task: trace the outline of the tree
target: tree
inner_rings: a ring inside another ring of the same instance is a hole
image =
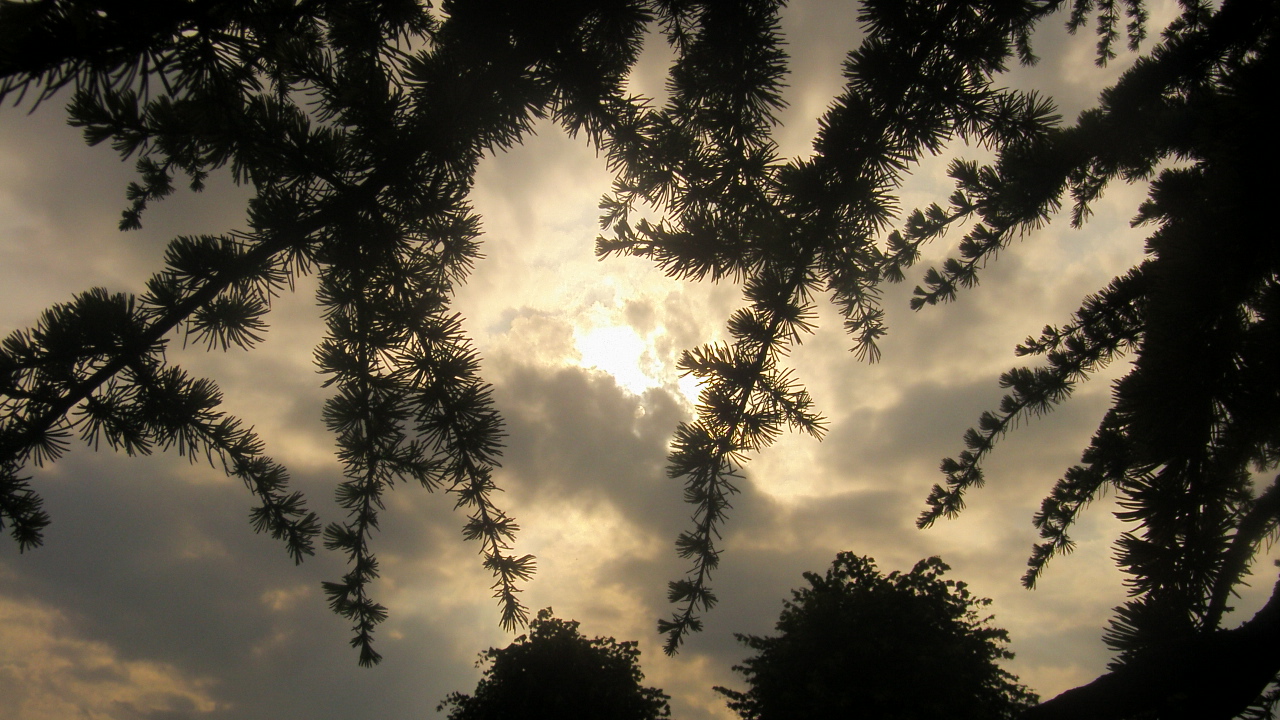
[[[1270,119],[1259,102],[1276,86],[1276,3],[1266,0],[1183,1],[1158,43],[1072,125],[1062,125],[1050,99],[999,84],[1009,62],[1033,63],[1032,33],[1040,22],[1065,9],[1073,31],[1096,22],[1100,64],[1147,37],[1143,0],[867,0],[860,11],[867,37],[845,60],[846,89],[822,118],[812,157],[783,162],[770,135],[786,68],[776,1],[563,0],[550,4],[445,2],[436,16],[412,0],[180,2],[157,14],[126,2],[0,2],[0,98],[47,100],[62,88],[74,89],[68,114],[90,139],[140,159],[122,225],[132,228],[183,172],[196,189],[210,171],[225,166],[255,189],[244,231],[173,241],[163,269],[139,298],[93,290],[50,310],[34,329],[10,336],[0,358],[0,518],[23,549],[37,545],[47,519],[23,468],[57,459],[72,432],[132,453],[167,447],[220,463],[259,496],[254,525],[282,539],[297,560],[310,553],[320,526],[251,430],[219,411],[217,387],[165,362],[164,344],[174,331],[214,347],[252,345],[264,330],[267,301],[301,272],[317,272],[330,333],[316,359],[336,393],[324,412],[347,468],[338,496],[351,515],[323,531],[327,547],[348,554],[352,571],[327,589],[333,609],[352,620],[363,664],[376,662],[371,633],[386,611],[368,594],[378,568],[370,544],[383,490],[401,478],[452,491],[470,514],[464,534],[479,540],[509,627],[525,620],[516,587],[534,565],[509,547],[517,524],[491,502],[502,427],[449,296],[477,253],[478,223],[466,200],[478,158],[516,143],[544,115],[597,144],[618,178],[602,205],[600,252],[648,257],[675,277],[742,283],[748,305],[728,320],[730,342],[689,351],[680,367],[705,381],[697,418],[677,428],[668,472],[683,481],[695,518],[676,546],[693,567],[668,592],[678,610],[660,625],[672,653],[717,601],[709,583],[720,558],[719,536],[747,458],[789,427],[820,436],[825,425],[785,357],[813,328],[815,296],[827,292],[843,314],[856,356],[874,361],[885,329],[879,288],[905,278],[924,245],[959,227],[958,257],[924,273],[914,307],[950,302],[1016,237],[1034,233],[1066,201],[1078,226],[1112,180],[1150,183],[1136,219],[1153,227],[1147,260],[1086,300],[1074,316],[1019,347],[1047,364],[1006,373],[1007,399],[979,422],[931,495],[920,525],[961,512],[966,491],[983,483],[982,463],[1008,429],[1065,401],[1076,384],[1126,353],[1134,360],[1082,461],[1054,487],[1035,520],[1045,538],[1033,551],[1026,583],[1032,586],[1052,556],[1071,550],[1070,527],[1090,500],[1114,490],[1132,527],[1117,544],[1133,592],[1107,633],[1121,671],[1166,653],[1156,641],[1190,647],[1220,632],[1224,612],[1261,546],[1280,526],[1280,488],[1253,484],[1278,466],[1277,256],[1265,212],[1277,178],[1255,172],[1277,158]],[[943,152],[954,139],[980,144],[996,155],[989,165],[955,159],[956,193],[895,223],[898,186],[923,154]],[[669,102],[659,107],[622,89],[651,24],[673,47]],[[1171,682],[1143,707],[1153,711],[1182,687]],[[1240,629],[1253,638],[1270,627],[1262,614]]]
[[[881,574],[871,558],[839,553],[823,577],[809,571],[803,575],[810,585],[793,591],[776,624],[777,637],[735,636],[756,653],[734,669],[742,674],[751,688],[745,692],[716,687],[743,720],[781,720],[785,718],[1014,718],[1038,700],[996,661],[1012,658],[1006,631],[989,625],[991,617],[979,615],[992,601],[973,596],[964,583],[941,579],[949,567],[936,556],[919,561],[909,573]]]
[[[1254,477],[1280,465],[1280,376],[1276,367],[1277,256],[1265,211],[1277,178],[1255,172],[1277,159],[1272,124],[1260,101],[1276,86],[1276,3],[1228,0],[1218,5],[1186,0],[1157,45],[1072,126],[1062,126],[1049,100],[995,85],[1008,60],[1036,61],[1029,40],[1036,25],[1068,2],[864,2],[861,14],[868,37],[845,61],[846,90],[822,119],[812,158],[778,162],[769,135],[782,65],[774,15],[757,4],[731,21],[709,10],[677,36],[671,103],[640,118],[644,141],[623,148],[621,180],[603,207],[615,233],[599,249],[652,258],[674,276],[741,280],[750,305],[730,319],[731,342],[686,353],[681,367],[706,381],[697,420],[679,428],[669,473],[684,480],[695,523],[676,543],[693,568],[669,587],[676,614],[659,623],[672,653],[717,602],[708,582],[720,559],[719,532],[748,454],[768,445],[786,425],[821,434],[809,397],[780,364],[811,326],[814,296],[826,290],[844,314],[856,354],[873,361],[884,329],[878,284],[901,281],[925,244],[960,226],[959,256],[925,273],[912,307],[950,302],[1016,237],[1034,233],[1072,194],[1072,224],[1082,225],[1110,181],[1150,182],[1151,193],[1134,222],[1154,226],[1146,261],[1087,299],[1070,321],[1020,345],[1019,354],[1046,356],[1046,367],[1013,369],[1000,380],[1011,393],[965,437],[966,451],[941,465],[947,481],[933,488],[921,527],[962,511],[964,492],[983,483],[982,462],[1005,431],[1065,401],[1076,384],[1127,352],[1135,359],[1083,460],[1054,487],[1034,520],[1046,540],[1034,549],[1024,583],[1031,587],[1051,557],[1072,549],[1068,530],[1084,507],[1106,490],[1116,491],[1130,529],[1118,541],[1118,558],[1133,591],[1106,634],[1121,669],[1167,656],[1170,641],[1190,660],[1193,647],[1217,635],[1224,611],[1262,543],[1280,528],[1280,487],[1254,488]],[[990,166],[956,158],[949,170],[958,188],[945,202],[909,213],[902,229],[891,231],[896,189],[912,163],[954,139],[975,141],[996,153]],[[1137,51],[1147,34],[1145,4],[1076,0],[1067,22],[1074,32],[1096,18],[1099,65],[1115,57],[1120,41]],[[1165,712],[1183,688],[1182,673],[1145,673],[1165,678],[1133,712]],[[1233,654],[1238,677],[1259,677],[1248,694],[1258,698],[1279,669],[1271,659]],[[1243,710],[1224,689],[1216,698],[1206,689],[1205,714],[1227,718]],[[663,221],[629,223],[628,212],[637,201],[665,209]],[[1267,610],[1239,630],[1255,641],[1273,638]],[[751,41],[730,47],[715,23],[751,29]],[[732,81],[741,67],[755,67],[754,83]]]
[[[1109,673],[1081,687],[1071,689],[1022,715],[1027,720],[1050,720],[1087,717],[1103,720],[1136,717],[1207,718],[1242,718],[1246,720],[1269,720],[1280,698],[1274,679],[1280,671],[1275,649],[1280,641],[1280,586],[1260,612],[1236,629],[1213,630],[1151,643],[1130,655]]]
[[[1150,195],[1133,222],[1153,226],[1145,261],[1086,301],[1067,324],[1047,328],[1018,348],[1019,355],[1045,355],[1046,367],[1014,369],[1000,379],[1010,393],[965,436],[966,451],[942,464],[947,486],[935,486],[920,525],[960,512],[963,492],[982,483],[981,463],[999,437],[1022,418],[1043,413],[1068,397],[1075,384],[1127,351],[1134,357],[1132,369],[1115,385],[1114,402],[1078,465],[1066,471],[1034,518],[1045,542],[1035,547],[1023,582],[1031,588],[1052,556],[1072,550],[1068,531],[1084,507],[1108,489],[1117,493],[1121,518],[1132,525],[1117,541],[1117,557],[1134,597],[1118,609],[1104,640],[1119,653],[1113,666],[1119,677],[1160,677],[1128,711],[1175,717],[1190,711],[1184,696],[1194,695],[1196,717],[1232,717],[1246,708],[1280,672],[1275,654],[1209,651],[1221,643],[1275,647],[1274,599],[1252,620],[1233,632],[1219,628],[1231,596],[1246,576],[1260,543],[1275,535],[1280,517],[1280,490],[1275,481],[1256,489],[1255,476],[1276,470],[1280,437],[1280,378],[1275,361],[1280,339],[1275,327],[1278,261],[1260,208],[1276,187],[1275,178],[1254,175],[1255,147],[1274,160],[1274,136],[1258,99],[1277,82],[1275,3],[1224,2],[1218,9],[1190,2],[1151,53],[1141,58],[1073,127],[1056,129],[1037,141],[1005,151],[992,167],[956,166],[960,190],[985,220],[959,246],[963,259],[925,276],[930,288],[917,291],[921,304],[944,299],[973,280],[976,268],[1004,244],[1010,227],[1058,206],[1067,190],[1074,197],[1073,222],[1081,225],[1111,179],[1150,180]],[[1093,686],[1094,702],[1119,707],[1103,683]],[[1220,675],[1252,679],[1249,689],[1214,680]],[[1109,36],[1101,26],[1100,63],[1109,56]],[[1129,34],[1136,45],[1143,17],[1136,13]],[[1180,671],[1169,667],[1170,655],[1183,658]],[[1176,157],[1182,166],[1160,167]]]
[[[527,621],[517,585],[534,571],[533,557],[510,551],[517,524],[491,501],[503,427],[450,297],[477,255],[478,222],[466,200],[479,158],[519,140],[535,116],[551,114],[570,131],[598,136],[608,104],[621,101],[621,81],[638,52],[646,13],[639,3],[564,3],[552,13],[520,3],[443,3],[444,22],[416,0],[340,0],[170,3],[161,13],[137,3],[66,1],[0,4],[0,99],[43,101],[70,87],[69,119],[93,145],[108,140],[121,157],[137,156],[139,181],[130,185],[121,229],[138,228],[147,205],[172,193],[174,176],[182,172],[196,191],[210,172],[228,165],[236,181],[254,186],[245,228],[217,237],[179,237],[170,244],[164,266],[139,298],[93,289],[47,311],[35,328],[10,334],[0,355],[0,518],[23,550],[36,546],[49,519],[22,469],[58,459],[72,434],[133,454],[168,448],[215,463],[245,482],[262,503],[251,515],[254,527],[282,540],[295,561],[311,553],[321,525],[253,431],[219,409],[220,394],[213,381],[189,377],[164,357],[170,334],[219,348],[252,346],[265,333],[269,300],[304,273],[317,273],[329,335],[316,350],[317,364],[335,393],[323,411],[346,469],[336,494],[349,519],[324,528],[325,546],[348,555],[351,572],[324,587],[334,611],[351,620],[362,666],[379,661],[371,639],[386,610],[369,593],[379,567],[370,546],[384,490],[403,479],[450,491],[469,516],[462,534],[478,542],[508,629]]]
[[[486,667],[473,695],[452,692],[437,710],[449,709],[448,720],[461,720],[611,718],[622,720],[650,720],[669,717],[668,696],[659,689],[639,685],[644,677],[638,662],[640,653],[634,640],[620,643],[612,638],[585,638],[578,631],[579,623],[554,618],[549,608],[540,611],[529,627],[529,631],[504,649],[491,648],[480,655],[477,665]]]

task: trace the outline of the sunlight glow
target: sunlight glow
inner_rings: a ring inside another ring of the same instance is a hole
[[[576,345],[581,357],[581,366],[598,369],[612,376],[619,386],[636,395],[642,394],[646,389],[659,386],[660,382],[646,373],[641,365],[643,355],[648,348],[646,341],[629,326],[610,326],[595,328],[583,334],[576,334]]]

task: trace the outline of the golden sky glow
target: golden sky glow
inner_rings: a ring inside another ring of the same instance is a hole
[[[646,681],[671,693],[675,718],[733,718],[711,686],[740,684],[729,668],[745,656],[732,633],[768,634],[789,591],[843,550],[874,556],[883,570],[908,569],[920,558],[938,553],[979,595],[992,597],[996,624],[1009,629],[1018,658],[1008,667],[1044,696],[1096,677],[1109,657],[1099,638],[1110,610],[1126,598],[1110,552],[1118,527],[1105,501],[1090,509],[1075,535],[1080,549],[1051,563],[1039,590],[1028,592],[1018,582],[1036,534],[1030,518],[1062,470],[1078,460],[1109,400],[1108,376],[1085,386],[1060,411],[1021,428],[1000,445],[964,516],[924,532],[913,529],[941,458],[960,451],[963,431],[999,400],[998,374],[1019,363],[1012,347],[1047,323],[1061,323],[1083,298],[1141,257],[1143,231],[1127,227],[1145,188],[1113,188],[1084,230],[1070,230],[1063,218],[1010,248],[956,304],[912,313],[906,303],[919,273],[885,293],[889,330],[879,365],[857,363],[834,310],[819,308],[819,329],[793,353],[794,367],[830,424],[825,441],[790,435],[751,462],[728,525],[715,589],[722,603],[677,658],[663,657],[654,621],[667,615],[666,584],[686,570],[671,544],[691,513],[663,466],[672,431],[691,411],[697,387],[674,368],[682,350],[724,338],[724,321],[742,302],[739,287],[678,283],[638,258],[596,260],[597,204],[611,177],[588,143],[540,123],[540,133],[505,155],[485,158],[472,199],[486,230],[480,262],[456,299],[508,427],[498,500],[525,528],[515,549],[539,556],[539,573],[524,591],[525,604],[581,621],[584,634],[639,640]],[[21,699],[0,704],[0,720],[42,720],[55,717],[132,718],[168,709],[185,718],[431,718],[446,693],[474,689],[476,652],[506,643],[475,546],[463,544],[452,498],[404,485],[390,494],[375,545],[384,574],[375,591],[392,613],[377,641],[386,660],[376,670],[357,669],[344,622],[327,611],[319,583],[342,574],[342,560],[324,553],[296,568],[269,538],[254,536],[245,519],[253,498],[216,470],[171,456],[135,458],[76,450],[64,461],[34,473],[54,520],[45,547],[20,555],[7,537],[0,545],[0,696]],[[105,147],[85,148],[53,102],[29,117],[23,108],[0,109],[0,334],[33,324],[40,310],[92,286],[138,292],[171,236],[242,227],[244,191],[218,176],[201,196],[181,192],[148,211],[142,232],[115,231],[131,169]],[[172,359],[219,382],[228,408],[255,426],[326,522],[341,519],[331,492],[341,471],[319,414],[326,395],[310,354],[323,332],[309,278],[272,308],[268,340],[250,353],[174,348]],[[783,156],[806,154],[818,114],[840,87],[839,60],[857,41],[853,2],[793,0],[783,19],[794,67],[779,136]],[[1127,55],[1103,71],[1092,66],[1092,35],[1070,38],[1051,20],[1036,43],[1043,64],[1011,75],[1059,97],[1069,120],[1127,65]],[[904,210],[946,197],[948,155],[926,161],[904,192]],[[665,52],[650,49],[632,87],[660,94]],[[1263,583],[1236,603],[1239,615],[1251,615],[1270,585]],[[930,248],[921,270],[953,252],[946,244]],[[1167,3],[1153,3],[1152,26],[1159,28]]]

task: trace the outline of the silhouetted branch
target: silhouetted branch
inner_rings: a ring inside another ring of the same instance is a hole
[[[1147,716],[1142,713],[1161,712],[1161,717],[1203,720],[1230,720],[1245,710],[1280,672],[1280,586],[1278,582],[1269,600],[1253,618],[1236,629],[1208,633],[1150,648],[1136,655],[1121,668],[1106,674],[1086,685],[1069,690],[1023,714],[1020,720],[1121,720]]]
[[[1223,566],[1206,611],[1205,627],[1216,628],[1227,608],[1226,604],[1235,587],[1247,571],[1250,559],[1254,557],[1258,544],[1269,534],[1275,531],[1280,517],[1280,477],[1273,483],[1258,499],[1238,525],[1224,560]]]

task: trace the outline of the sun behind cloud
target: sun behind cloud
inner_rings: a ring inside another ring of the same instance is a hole
[[[598,369],[612,376],[619,386],[636,395],[642,394],[645,390],[661,385],[660,381],[650,376],[642,366],[645,353],[649,349],[648,344],[633,328],[625,325],[594,327],[584,332],[575,332],[575,344],[581,356],[582,367]]]

